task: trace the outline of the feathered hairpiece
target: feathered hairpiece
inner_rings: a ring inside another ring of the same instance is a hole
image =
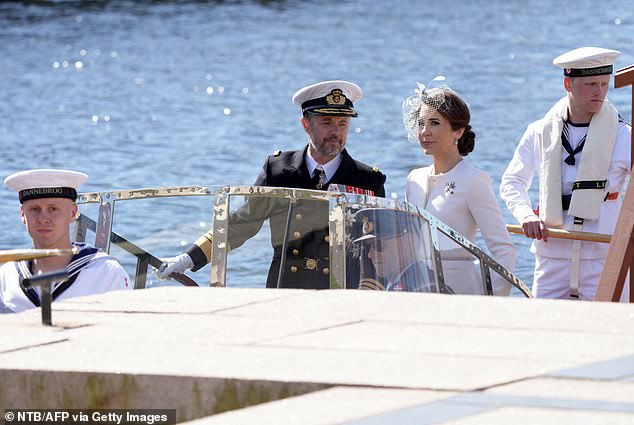
[[[419,117],[420,109],[423,104],[429,107],[434,111],[438,110],[445,102],[445,92],[452,90],[447,86],[429,87],[434,81],[444,81],[445,77],[441,75],[437,75],[426,85],[417,82],[417,88],[414,90],[415,94],[406,98],[402,105],[403,115],[403,122],[408,140],[418,144]]]

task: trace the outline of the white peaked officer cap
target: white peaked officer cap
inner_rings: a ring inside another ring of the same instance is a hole
[[[566,52],[553,60],[553,64],[564,69],[564,76],[577,77],[605,75],[610,75],[613,69],[613,65],[620,54],[620,51],[596,47],[583,47]]]
[[[75,201],[77,197],[77,188],[88,180],[88,175],[76,171],[52,169],[35,169],[15,173],[5,178],[4,183],[10,188],[18,192],[20,203],[31,199],[46,198],[66,198]]]
[[[310,112],[317,115],[327,115],[356,117],[358,115],[354,109],[354,103],[361,99],[363,95],[361,88],[357,85],[348,81],[338,80],[332,80],[318,83],[305,87],[297,91],[292,97],[292,101],[302,109],[302,113]]]

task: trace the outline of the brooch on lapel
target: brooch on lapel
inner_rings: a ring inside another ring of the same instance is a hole
[[[455,182],[453,181],[449,182],[448,181],[445,185],[445,193],[449,195],[454,193],[455,186]]]

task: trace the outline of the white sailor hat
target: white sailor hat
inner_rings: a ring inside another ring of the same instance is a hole
[[[553,60],[553,64],[564,69],[564,76],[577,77],[605,75],[610,75],[613,70],[613,65],[620,54],[620,51],[596,47],[583,47],[566,52]]]
[[[88,175],[76,171],[53,169],[34,169],[15,173],[5,178],[4,184],[18,193],[20,203],[31,199],[44,198],[66,198],[75,201],[77,197],[77,188],[88,180]]]
[[[363,95],[361,88],[357,85],[353,83],[341,80],[334,80],[317,83],[303,88],[297,91],[292,97],[292,101],[302,109],[302,113],[310,112],[317,115],[332,115],[356,117],[358,115],[354,109],[354,102],[358,101]]]

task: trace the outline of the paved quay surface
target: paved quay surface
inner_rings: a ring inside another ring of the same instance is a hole
[[[634,305],[508,298],[339,290],[323,291],[168,287],[92,296],[53,304],[53,327],[41,326],[39,309],[0,317],[0,404],[6,408],[126,409],[139,408],[176,409],[177,421],[195,424],[300,424],[304,425],[331,424],[634,424]]]

